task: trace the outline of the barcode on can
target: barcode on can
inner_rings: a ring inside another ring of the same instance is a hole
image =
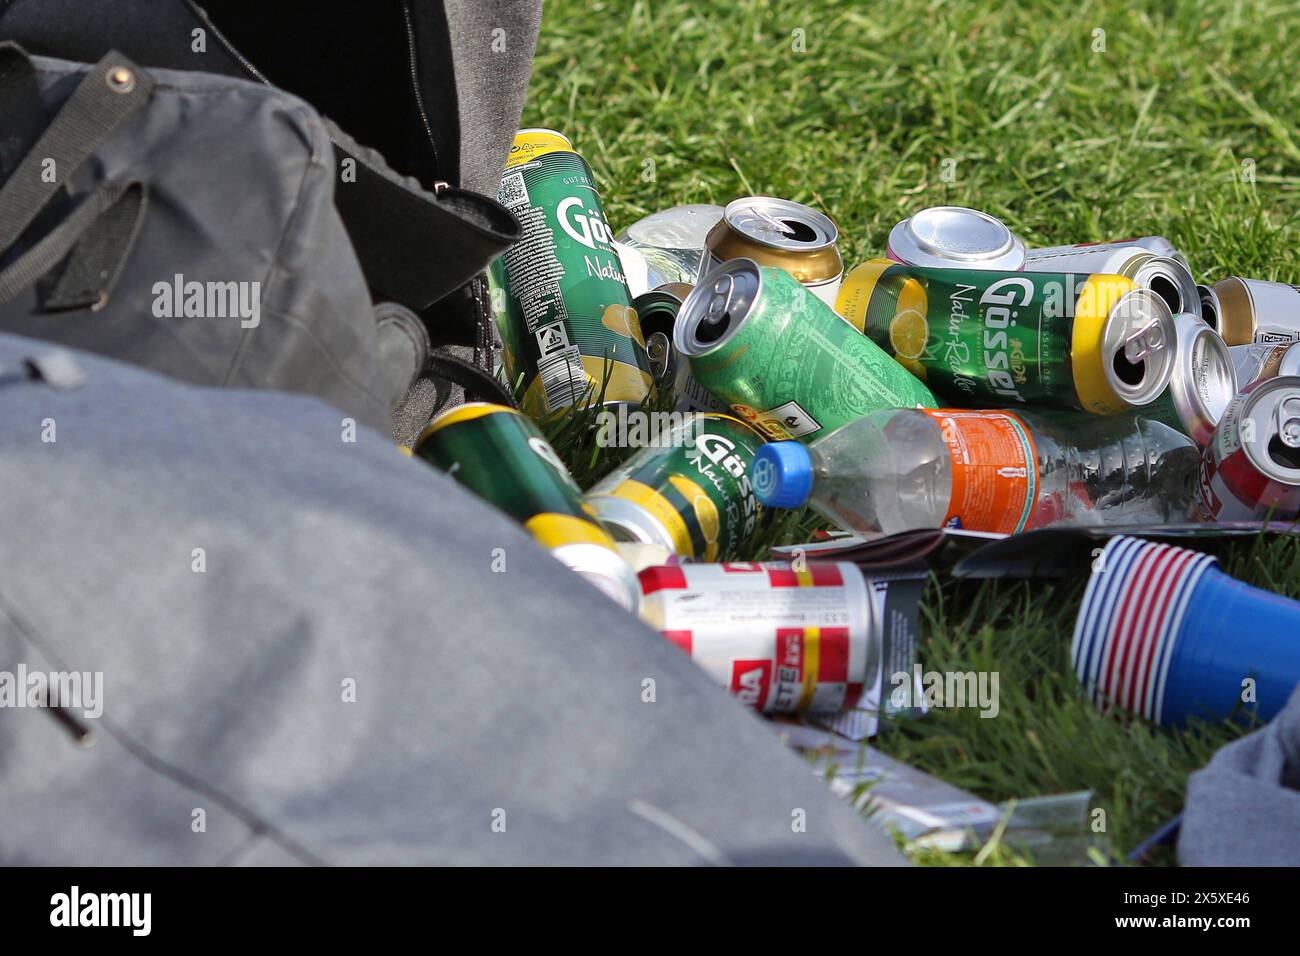
[[[726,411],[726,406],[717,397],[700,385],[693,375],[688,374],[682,392],[682,399],[681,404],[687,409],[694,411],[717,412]]]
[[[545,401],[550,411],[572,406],[584,397],[589,385],[579,350],[575,345],[552,355],[538,362],[538,374],[541,379]]]
[[[506,206],[525,205],[529,203],[529,194],[521,171],[504,176],[499,187],[498,196],[499,203]]]

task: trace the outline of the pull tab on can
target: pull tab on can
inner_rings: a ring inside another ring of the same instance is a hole
[[[1124,339],[1123,349],[1126,360],[1135,364],[1158,351],[1164,348],[1164,336],[1159,320],[1153,320]]]
[[[656,332],[646,337],[646,350],[651,366],[652,375],[657,380],[665,377],[670,363],[671,353],[671,345],[667,335],[662,332]]]
[[[768,225],[773,231],[783,236],[793,236],[795,233],[795,229],[766,212],[760,207],[755,206],[753,209],[754,214],[762,221]]]
[[[1300,448],[1300,395],[1292,395],[1279,402],[1275,410],[1275,421],[1277,434],[1282,443],[1289,448],[1295,449]]]
[[[706,310],[704,320],[707,325],[715,326],[722,322],[730,309],[732,294],[734,290],[734,281],[731,275],[723,275],[714,283],[713,292]]]

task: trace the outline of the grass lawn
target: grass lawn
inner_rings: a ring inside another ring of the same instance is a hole
[[[651,212],[684,202],[725,202],[743,193],[784,196],[823,209],[839,223],[848,265],[882,253],[892,224],[922,206],[947,203],[978,207],[1002,218],[1033,246],[1160,233],[1184,251],[1200,281],[1232,274],[1300,282],[1300,250],[1293,241],[1300,207],[1300,70],[1300,25],[1293,2],[1023,1],[1015,5],[897,0],[876,4],[829,0],[609,0],[548,0],[524,124],[556,127],[570,135],[594,169],[616,230]],[[931,579],[923,612],[924,660],[927,669],[999,671],[1002,709],[996,719],[979,719],[975,710],[943,711],[883,738],[878,745],[907,761],[993,800],[1091,788],[1106,813],[1102,855],[1117,860],[1180,808],[1187,776],[1238,730],[1207,725],[1179,735],[1097,712],[1080,693],[1068,664],[1068,644],[1084,582],[961,584]],[[1240,547],[1227,557],[1227,570],[1249,581],[1300,598],[1300,541]],[[584,484],[612,465],[577,439],[573,428],[558,440]],[[786,519],[773,534],[799,541],[799,521]],[[1018,862],[1014,855],[998,851],[989,862]],[[931,853],[923,862],[962,862]]]

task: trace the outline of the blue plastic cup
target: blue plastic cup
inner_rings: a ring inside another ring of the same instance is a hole
[[[1182,725],[1190,717],[1215,718],[1253,712],[1265,721],[1279,712],[1300,679],[1300,603],[1237,581],[1219,570],[1213,557],[1185,549],[1118,535],[1102,551],[1085,593],[1071,647],[1076,674],[1098,703],[1122,707],[1165,725]]]

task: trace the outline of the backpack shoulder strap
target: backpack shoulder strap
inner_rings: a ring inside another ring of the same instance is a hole
[[[53,120],[0,189],[0,256],[14,244],[64,183],[108,136],[148,101],[154,85],[153,79],[116,51],[110,51],[81,81]],[[6,57],[12,62],[16,56],[27,56],[14,44],[4,44]],[[53,176],[46,172],[53,161]]]

